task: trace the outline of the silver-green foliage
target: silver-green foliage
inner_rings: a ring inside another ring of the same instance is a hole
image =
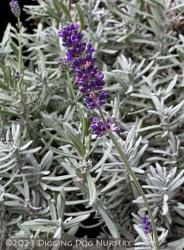
[[[91,40],[96,49],[97,61],[104,71],[107,83],[106,88],[110,93],[112,101],[105,106],[106,116],[113,116],[118,120],[123,132],[117,139],[122,147],[145,192],[154,214],[159,236],[160,248],[167,250],[182,246],[184,233],[183,174],[184,146],[183,142],[184,112],[183,90],[184,86],[183,68],[184,48],[184,36],[171,31],[170,26],[184,11],[184,3],[178,1],[124,0],[81,0],[80,3],[68,5],[68,1],[52,0],[48,1],[38,0],[39,6],[25,6],[25,10],[30,16],[30,22],[37,23],[31,35],[23,28],[24,59],[28,66],[24,66],[23,86],[19,86],[19,82],[14,77],[17,70],[17,59],[18,52],[16,28],[9,24],[0,45],[0,86],[1,90],[0,97],[0,213],[0,232],[2,236],[33,237],[50,234],[57,239],[64,233],[74,235],[82,228],[92,230],[98,227],[98,236],[107,235],[117,237],[121,236],[136,240],[136,249],[148,249],[150,245],[149,237],[144,233],[140,219],[145,210],[142,201],[111,143],[107,138],[95,139],[89,128],[89,119],[92,115],[84,106],[81,94],[75,89],[78,103],[84,115],[84,119],[80,120],[68,83],[67,75],[58,69],[57,58],[65,53],[58,39],[57,33],[60,26],[70,23],[71,19],[80,22],[86,39]],[[94,221],[89,220],[90,215]]]

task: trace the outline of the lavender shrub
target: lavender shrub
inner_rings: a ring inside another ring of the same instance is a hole
[[[120,238],[132,241],[136,250],[167,250],[184,248],[183,227],[184,214],[183,189],[184,178],[183,159],[183,118],[184,104],[182,92],[183,88],[183,54],[182,1],[149,1],[117,0],[113,1],[101,0],[79,1],[39,0],[37,6],[25,6],[21,10],[18,1],[12,0],[9,4],[10,10],[17,19],[17,26],[8,25],[0,45],[0,192],[0,238],[45,238],[62,239],[67,235],[71,237]],[[29,22],[33,24],[33,33],[29,34],[21,22],[23,10],[29,15]],[[0,248],[5,249],[3,240]]]

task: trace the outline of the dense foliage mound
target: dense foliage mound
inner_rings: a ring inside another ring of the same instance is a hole
[[[144,202],[114,145],[108,135],[97,137],[90,127],[91,118],[98,114],[98,110],[88,109],[83,96],[75,82],[74,74],[70,68],[66,70],[68,63],[63,64],[66,52],[58,33],[64,27],[74,23],[79,23],[85,41],[92,44],[95,49],[96,62],[105,77],[104,93],[108,92],[108,98],[103,109],[103,115],[116,121],[121,131],[114,137],[124,152],[127,161],[141,185],[154,217],[160,250],[184,249],[184,93],[184,72],[183,68],[184,52],[184,2],[175,0],[84,0],[78,1],[38,0],[38,5],[24,6],[24,10],[29,16],[29,21],[33,26],[33,33],[29,34],[21,23],[21,15],[17,9],[15,15],[20,16],[16,26],[8,25],[0,45],[0,238],[15,237],[22,238],[50,237],[59,238],[66,234],[76,237],[106,237],[122,238],[134,241],[137,250],[152,249],[151,234],[147,227],[149,223]]]

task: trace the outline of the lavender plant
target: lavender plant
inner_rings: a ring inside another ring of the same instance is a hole
[[[8,25],[0,45],[0,139],[0,237],[22,237],[31,238],[44,237],[61,238],[68,234],[74,237],[120,237],[135,241],[135,249],[159,249],[163,250],[182,249],[184,232],[183,193],[183,95],[183,33],[180,24],[183,14],[183,1],[135,1],[125,0],[111,1],[105,0],[93,1],[62,1],[56,0],[46,1],[38,0],[38,5],[24,6],[24,10],[20,9],[17,1],[10,1],[10,7],[18,22],[17,26]],[[21,22],[21,13],[24,11],[29,15],[29,22],[33,23],[33,33],[29,34]]]

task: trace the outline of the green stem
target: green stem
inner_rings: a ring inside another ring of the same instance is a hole
[[[20,74],[22,70],[22,65],[23,61],[22,56],[22,33],[21,29],[22,31],[21,25],[20,18],[18,18],[18,22],[19,36],[19,45],[18,60],[18,70]]]
[[[21,73],[20,78],[17,83],[17,89],[20,95],[21,101],[22,99],[22,93],[23,89],[21,88],[23,88],[22,84],[23,80],[23,63],[22,48],[22,28],[21,24],[22,25],[19,16],[18,19],[18,26],[19,34],[18,41],[19,45],[18,54],[18,72],[20,75]]]
[[[128,161],[125,154],[122,150],[119,144],[116,140],[114,136],[111,132],[108,132],[109,136],[115,147],[125,165],[126,168],[129,175],[132,178],[135,185],[137,189],[143,200],[148,212],[153,230],[153,249],[155,250],[159,250],[159,245],[157,232],[156,227],[154,220],[154,218],[150,207],[148,203],[147,199],[141,186],[137,178]],[[100,114],[103,121],[105,121],[105,118],[101,110],[99,109]]]

